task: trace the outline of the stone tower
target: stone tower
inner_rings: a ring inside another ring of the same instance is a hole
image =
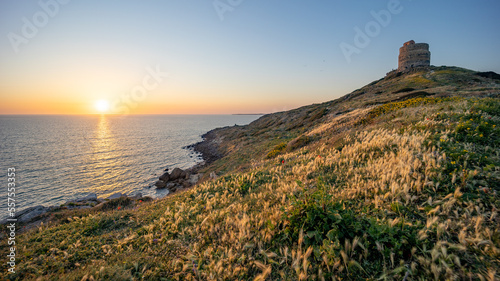
[[[398,72],[406,72],[410,70],[415,67],[425,67],[430,66],[430,57],[429,44],[425,43],[416,43],[412,40],[407,42],[399,49],[399,53]]]

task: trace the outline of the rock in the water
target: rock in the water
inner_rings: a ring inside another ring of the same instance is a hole
[[[166,184],[166,188],[170,190],[170,189],[175,188],[176,184],[177,183],[170,182]]]
[[[115,199],[125,196],[124,194],[120,193],[115,193],[113,194],[106,199]]]
[[[166,187],[166,182],[162,181],[163,180],[158,180],[155,184],[155,185],[157,188],[158,189],[162,189]]]
[[[140,193],[135,194],[135,195],[131,198],[138,199],[142,198],[142,193],[138,192]]]
[[[93,201],[97,201],[97,195],[95,193],[91,193],[86,196],[81,198],[76,199],[75,202]]]
[[[185,171],[179,168],[175,168],[170,175],[170,180],[176,180],[181,178],[185,178],[187,174]]]
[[[170,178],[170,176],[168,172],[164,173],[161,177],[160,175],[159,179],[165,182],[168,182]]]
[[[178,182],[181,186],[183,188],[187,188],[191,186],[190,182],[187,180],[181,179],[183,180],[179,180]]]
[[[41,205],[38,206],[32,207],[31,207],[17,213],[16,217],[18,221],[18,222],[22,223],[31,221],[32,219],[45,213],[50,209]]]

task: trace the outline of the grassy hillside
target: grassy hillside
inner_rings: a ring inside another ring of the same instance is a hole
[[[209,141],[216,145],[222,158],[204,167],[203,171],[217,174],[217,179],[207,179],[193,188],[166,198],[132,207],[119,206],[108,212],[83,211],[69,215],[58,223],[40,227],[17,237],[18,258],[16,274],[6,275],[6,264],[2,265],[2,277],[13,280],[364,280],[445,280],[498,280],[500,272],[500,220],[498,216],[500,184],[500,118],[499,81],[457,68],[434,68],[428,71],[379,80],[338,100],[265,116],[249,125],[211,131]],[[2,244],[2,257],[7,255],[7,246]]]
[[[390,102],[402,101],[419,97],[484,97],[500,93],[500,81],[496,76],[488,75],[457,67],[431,67],[430,69],[418,70],[410,74],[395,76],[387,76],[338,99],[320,104],[315,104],[284,112],[266,115],[247,126],[237,126],[213,130],[208,134],[209,142],[219,147],[218,156],[222,155],[226,157],[207,167],[204,171],[215,172],[220,175],[235,171],[247,171],[251,168],[254,161],[263,159],[273,148],[284,143],[288,145],[286,151],[291,151],[306,144],[313,143],[313,147],[323,142],[337,142],[343,133],[351,129],[355,125],[360,125],[352,122],[363,111],[367,112],[371,107]],[[335,127],[334,123],[343,124]],[[210,173],[205,173],[207,178]]]

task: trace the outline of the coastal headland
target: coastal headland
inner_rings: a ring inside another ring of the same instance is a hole
[[[203,136],[204,140],[190,147],[203,155],[204,162],[188,171],[169,171],[160,184],[181,185],[195,176],[190,184],[159,200],[123,197],[107,200],[89,208],[60,210],[51,214],[56,217],[15,237],[19,251],[15,273],[7,273],[7,264],[2,265],[1,277],[12,280],[35,280],[42,277],[48,280],[362,280],[370,279],[407,280],[429,279],[444,280],[498,280],[500,244],[499,215],[500,167],[500,81],[496,73],[475,71],[456,67],[428,66],[401,73],[395,72],[335,100],[266,115],[247,125],[214,129]],[[1,247],[1,256],[8,256],[9,247]]]

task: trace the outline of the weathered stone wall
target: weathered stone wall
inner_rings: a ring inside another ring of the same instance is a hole
[[[405,72],[410,70],[416,67],[423,67],[430,66],[430,57],[429,44],[425,43],[416,43],[412,40],[407,42],[400,48],[398,68],[398,72]]]

